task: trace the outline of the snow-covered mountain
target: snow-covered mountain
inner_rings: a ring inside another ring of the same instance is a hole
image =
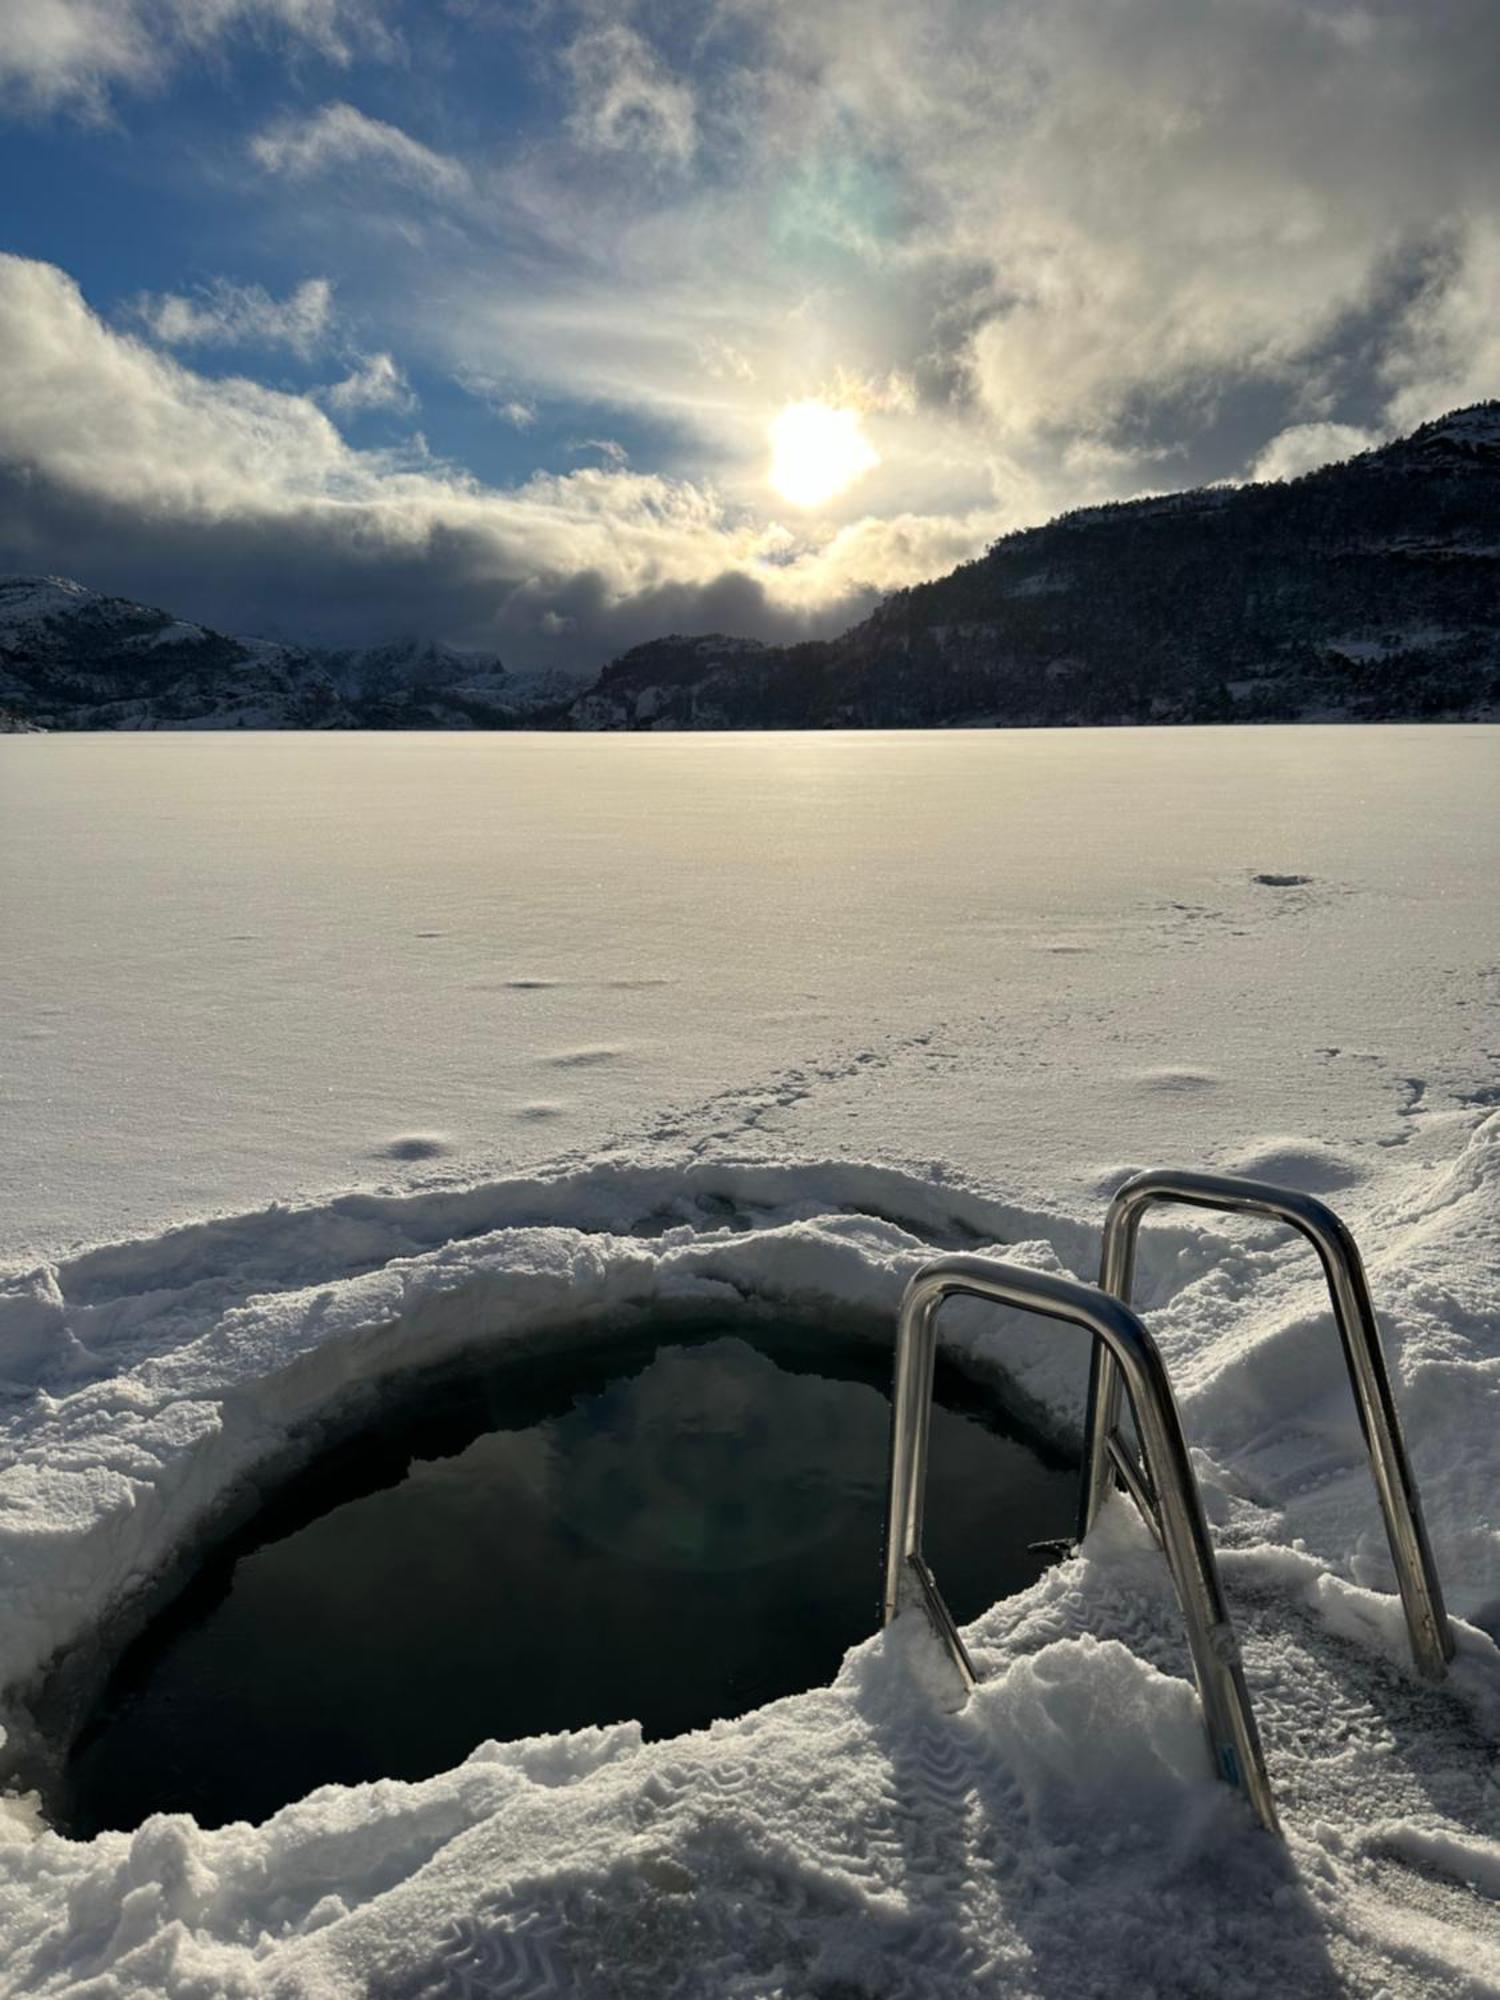
[[[496,656],[464,654],[432,643],[408,642],[368,649],[335,651],[232,637],[124,598],[103,595],[60,577],[0,577],[0,729],[32,727],[59,729],[506,727],[575,695],[578,685],[559,676],[512,675]]]
[[[928,726],[1500,716],[1500,401],[1450,413],[1401,440],[1288,483],[1210,488],[1079,511],[1002,539],[984,556],[935,581],[892,594],[867,620],[835,639],[782,648],[726,635],[670,636],[631,649],[590,682],[560,674],[512,675],[497,658],[416,641],[344,652],[232,637],[58,577],[0,578],[0,728],[570,728],[586,730]]]
[[[1084,510],[1002,539],[983,557],[938,580],[893,594],[865,621],[836,639],[778,648],[718,636],[658,639],[622,655],[571,708],[573,726],[591,729],[912,726],[1483,716],[1500,714],[1500,401],[1453,412],[1404,439],[1288,483],[1200,490]]]

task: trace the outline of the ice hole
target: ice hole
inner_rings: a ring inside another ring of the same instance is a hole
[[[847,1648],[876,1629],[890,1416],[890,1345],[839,1324],[744,1314],[654,1324],[585,1345],[551,1346],[413,1384],[285,1484],[254,1519],[206,1555],[187,1586],[122,1653],[69,1756],[51,1818],[75,1837],[137,1824],[152,1811],[190,1811],[204,1825],[264,1816],[322,1783],[424,1777],[458,1763],[479,1743],[637,1717],[650,1737],[674,1735],[830,1680]],[[925,1548],[960,1621],[1036,1578],[1048,1559],[1026,1545],[1069,1533],[1076,1496],[1072,1464],[1003,1409],[995,1394],[939,1359]]]

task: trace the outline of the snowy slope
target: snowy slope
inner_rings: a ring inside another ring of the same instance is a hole
[[[131,728],[330,726],[351,720],[326,674],[299,650],[265,643],[252,647],[152,607],[100,594],[64,577],[0,577],[0,700],[46,727]]]
[[[223,729],[504,726],[577,690],[559,676],[509,674],[494,655],[469,655],[429,642],[405,642],[367,649],[331,651],[253,638],[236,639],[127,599],[104,596],[64,577],[0,577],[0,707],[52,729]]]

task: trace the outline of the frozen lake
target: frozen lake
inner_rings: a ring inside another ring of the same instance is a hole
[[[1416,1106],[1476,1101],[1495,1076],[1476,1005],[1495,970],[1500,844],[1500,731],[1484,726],[698,736],[392,735],[123,735],[0,738],[0,1258],[141,1233],[187,1216],[335,1189],[510,1169],[611,1148],[753,1151],[767,1143],[888,1160],[939,1157],[1034,1187],[1135,1157],[1290,1130],[1350,1143],[1398,1143]]]

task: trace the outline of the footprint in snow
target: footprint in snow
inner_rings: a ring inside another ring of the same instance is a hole
[[[379,1148],[376,1156],[406,1162],[428,1160],[448,1154],[453,1150],[451,1142],[445,1135],[436,1133],[413,1133],[396,1136]]]
[[[1212,1090],[1221,1086],[1222,1078],[1211,1073],[1178,1066],[1160,1066],[1127,1073],[1129,1079],[1150,1090],[1162,1092],[1187,1093]]]

